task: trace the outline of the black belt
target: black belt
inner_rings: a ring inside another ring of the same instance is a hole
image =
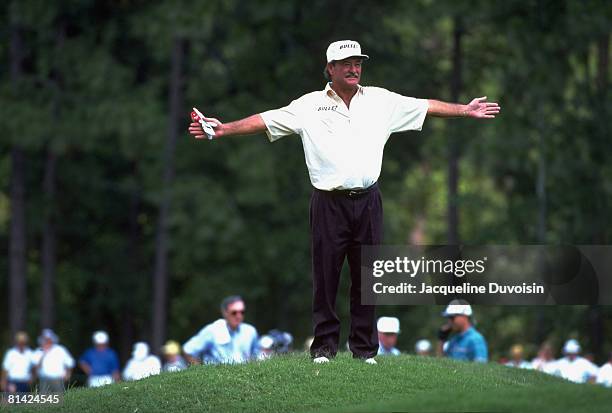
[[[378,188],[378,184],[376,182],[367,188],[340,189],[331,190],[327,191],[328,190],[321,190],[315,187],[315,190],[321,193],[334,196],[338,196],[352,198],[357,198],[369,193]]]

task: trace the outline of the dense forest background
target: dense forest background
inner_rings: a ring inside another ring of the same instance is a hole
[[[311,190],[300,140],[294,135],[271,145],[263,135],[196,142],[186,132],[192,105],[227,122],[282,105],[305,93],[323,88],[324,52],[331,40],[357,39],[371,58],[364,65],[362,84],[381,86],[405,95],[463,102],[485,95],[502,105],[502,114],[492,122],[427,119],[423,131],[393,135],[387,145],[380,183],[385,202],[385,242],[389,244],[426,243],[507,244],[612,244],[612,172],[610,66],[611,3],[605,0],[409,1],[263,1],[17,0],[0,4],[0,250],[0,296],[0,344],[6,349],[14,331],[24,328],[35,338],[42,327],[53,327],[75,356],[89,346],[92,331],[105,328],[124,361],[134,340],[148,340],[156,351],[168,337],[183,342],[203,325],[219,317],[219,300],[230,294],[243,294],[247,303],[246,319],[263,332],[276,327],[293,333],[298,348],[311,331],[308,202]],[[612,348],[612,307],[599,306],[557,306],[553,307],[476,307],[478,327],[487,336],[494,359],[504,356],[513,342],[526,344],[530,356],[544,339],[559,347],[566,338],[575,336],[600,364]],[[379,315],[398,315],[402,322],[399,349],[411,351],[417,338],[433,338],[441,320],[439,306],[380,307]],[[344,323],[348,320],[348,294],[339,293],[338,309]],[[346,276],[340,291],[348,291]]]

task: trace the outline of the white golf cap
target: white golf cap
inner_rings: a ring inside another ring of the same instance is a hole
[[[450,303],[442,314],[444,317],[448,317],[457,315],[472,316],[472,307],[468,304],[456,304]]]
[[[398,334],[400,331],[400,323],[398,318],[394,317],[379,317],[377,324],[377,328],[379,332],[384,333],[393,333]]]
[[[415,345],[415,351],[418,353],[427,352],[431,351],[432,346],[430,341],[425,339],[420,339]]]
[[[577,340],[573,339],[569,339],[565,344],[563,348],[563,352],[567,354],[576,354],[580,353],[581,349],[581,347]]]
[[[267,335],[263,335],[259,340],[259,344],[262,349],[268,350],[272,348],[274,343],[274,339],[271,336]]]
[[[132,354],[133,358],[140,361],[145,359],[149,354],[149,347],[147,343],[143,342],[138,342],[133,345],[133,349]]]
[[[361,53],[361,47],[359,43],[355,41],[349,40],[340,40],[342,41],[337,41],[330,44],[327,49],[326,55],[328,64],[329,62],[341,60],[351,57],[359,57],[365,59],[369,59],[369,56]]]
[[[95,332],[92,337],[94,344],[107,344],[109,340],[109,338],[108,334],[104,331],[99,330]]]

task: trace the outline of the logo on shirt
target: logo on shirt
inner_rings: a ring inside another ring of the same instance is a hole
[[[338,105],[335,105],[331,106],[319,106],[317,109],[317,111],[336,111]]]

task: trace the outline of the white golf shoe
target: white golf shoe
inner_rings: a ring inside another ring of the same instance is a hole
[[[330,361],[327,357],[321,356],[322,357],[317,357],[313,359],[313,361],[315,364],[319,364],[328,363]]]

